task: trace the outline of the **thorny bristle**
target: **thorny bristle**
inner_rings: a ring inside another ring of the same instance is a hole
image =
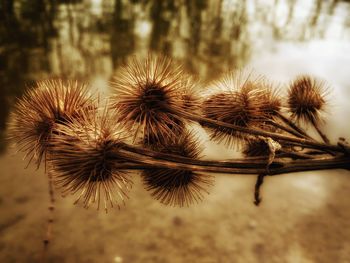
[[[288,95],[288,103],[289,109],[292,114],[292,118],[296,118],[295,119],[313,123],[320,121],[320,112],[323,111],[326,103],[325,97],[328,91],[329,90],[325,87],[325,83],[319,80],[309,76],[300,76],[295,79],[291,84],[289,88]]]
[[[207,188],[213,184],[213,177],[209,175],[197,173],[189,170],[165,169],[150,169],[142,172],[142,178],[147,190],[150,191],[152,196],[163,204],[177,206],[188,206],[193,203],[201,201],[204,193],[208,193]],[[198,143],[193,139],[193,135],[190,133],[185,133],[176,140],[178,141],[163,146],[159,146],[158,151],[166,153],[175,154],[181,156],[193,158],[198,158],[199,152]]]
[[[265,90],[260,88],[261,80],[258,78],[254,78],[249,75],[245,75],[241,72],[236,74],[232,73],[217,84],[221,91],[211,96],[203,102],[202,110],[205,117],[238,126],[248,128],[256,125],[260,122],[266,119],[266,114],[263,110],[264,100],[262,100]],[[229,145],[234,145],[242,140],[248,139],[245,134],[230,129],[219,127],[213,127],[212,131],[211,138],[219,141],[223,141]]]
[[[264,82],[261,87],[261,97],[260,95],[261,103],[261,110],[270,118],[274,116],[281,111],[282,105],[282,104],[279,93],[279,89],[274,88],[272,84],[268,82]]]
[[[52,154],[50,162],[53,168],[53,181],[62,189],[64,194],[70,193],[74,194],[80,192],[76,202],[82,199],[83,203],[86,208],[93,204],[97,204],[98,210],[102,201],[106,212],[108,207],[113,207],[116,205],[119,209],[121,201],[123,204],[132,183],[127,173],[116,168],[123,160],[118,160],[113,154],[116,150],[118,142],[123,140],[123,133],[120,128],[115,122],[108,117],[108,111],[105,111],[99,115],[96,110],[84,115],[80,120],[73,121],[67,125],[57,125],[51,140]]]
[[[66,122],[70,119],[79,118],[82,111],[88,111],[95,108],[95,100],[88,93],[88,87],[83,84],[78,84],[78,82],[67,82],[60,80],[47,80],[37,82],[36,87],[26,92],[22,98],[16,104],[11,120],[9,131],[9,138],[17,144],[19,150],[25,152],[25,157],[29,159],[29,163],[34,159],[38,167],[43,159],[45,162],[49,149],[49,144],[53,129],[57,124]]]
[[[177,125],[168,124],[167,127],[172,130],[173,136],[171,137],[165,136],[165,137],[160,134],[157,132],[150,129],[145,129],[145,131],[141,140],[141,144],[144,146],[151,148],[157,147],[157,145],[166,145],[170,140],[170,142],[175,140],[175,138],[179,137],[186,130],[185,123],[181,121],[178,119],[174,119],[174,123]]]
[[[191,76],[187,76],[181,80],[180,84],[182,92],[181,94],[182,106],[181,108],[186,111],[189,111],[193,113],[198,111],[200,108],[200,100],[199,95],[196,90],[197,88],[194,81]],[[146,133],[144,133],[142,140],[142,145],[149,147],[154,149],[158,147],[158,145],[165,145],[175,137],[159,137],[159,133],[153,131],[149,132],[152,129],[145,129]],[[173,120],[176,125],[170,124],[166,125],[172,130],[173,135],[176,137],[182,136],[180,135],[185,132],[186,128],[185,122],[178,118],[176,118]]]
[[[270,153],[270,149],[268,143],[264,140],[260,138],[255,138],[257,139],[250,140],[248,141],[244,144],[243,153],[245,156],[249,157],[266,156],[267,159]]]
[[[113,89],[115,94],[112,99],[112,105],[118,112],[118,121],[130,128],[135,128],[135,138],[141,132],[143,136],[149,136],[158,141],[168,140],[173,138],[181,132],[184,125],[184,120],[173,113],[169,112],[169,108],[183,107],[184,102],[188,97],[183,98],[184,92],[190,84],[184,79],[184,73],[181,67],[173,63],[171,59],[164,57],[152,57],[150,54],[145,60],[139,60],[134,57],[119,72],[111,83]]]
[[[200,97],[197,88],[196,81],[190,76],[185,76],[182,80],[181,86],[183,91],[181,95],[182,101],[182,109],[193,113],[198,111],[200,109],[201,105]]]

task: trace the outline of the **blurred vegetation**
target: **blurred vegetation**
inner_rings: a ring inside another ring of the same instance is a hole
[[[20,96],[37,79],[59,76],[65,78],[73,78],[89,80],[98,75],[108,78],[119,65],[131,54],[144,54],[150,51],[166,54],[183,62],[190,72],[197,74],[206,80],[213,78],[227,69],[245,66],[253,53],[270,47],[265,45],[271,41],[307,41],[313,39],[332,37],[345,38],[349,36],[350,16],[350,4],[343,1],[335,0],[330,1],[314,0],[308,1],[286,0],[257,1],[221,0],[189,0],[132,0],[128,1],[116,0],[59,0],[0,0],[0,135],[3,136],[10,110],[16,97]],[[0,138],[0,151],[5,149],[4,140]],[[334,20],[339,27],[334,28]]]

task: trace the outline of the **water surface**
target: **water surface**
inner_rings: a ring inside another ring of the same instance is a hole
[[[43,0],[31,1],[15,1],[1,0],[0,5],[0,127],[3,137],[11,109],[18,97],[37,80],[54,77],[70,78],[88,82],[103,93],[108,93],[107,82],[120,65],[131,55],[144,55],[150,52],[165,54],[183,63],[188,71],[201,79],[204,87],[222,74],[235,68],[249,67],[281,84],[287,83],[298,74],[307,73],[325,79],[333,90],[324,128],[334,143],[340,135],[350,139],[349,108],[350,90],[350,5],[348,1],[285,0],[263,1],[219,1],[122,0],[66,1]],[[73,205],[73,197],[57,198],[53,240],[48,257],[50,262],[276,262],[350,262],[350,235],[349,174],[345,171],[324,171],[285,175],[266,180],[263,190],[263,204],[257,209],[252,203],[255,178],[243,176],[218,176],[209,196],[202,203],[186,208],[164,207],[151,198],[137,178],[127,206],[119,211],[112,211],[107,215],[100,211],[88,210]],[[21,155],[14,156],[1,138],[0,177],[0,262],[37,262],[40,255],[48,204],[47,183],[43,169],[26,168]],[[214,143],[205,142],[206,135],[201,130],[206,146],[205,155],[212,158],[232,157],[232,151]]]

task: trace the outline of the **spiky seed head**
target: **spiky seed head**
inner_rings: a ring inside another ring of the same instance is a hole
[[[182,91],[181,95],[181,99],[182,103],[181,108],[186,111],[194,113],[199,111],[201,103],[200,104],[200,99],[197,88],[197,83],[192,76],[184,76],[181,80],[178,89]],[[169,140],[173,140],[175,137],[168,138],[170,137],[165,137],[158,133],[154,131],[150,128],[145,128],[146,134],[145,132],[141,141],[144,146],[151,148],[157,148],[159,144],[162,145],[166,145]],[[171,123],[167,125],[172,132],[176,138],[186,131],[186,124],[179,118],[174,118],[173,121],[175,125]]]
[[[118,143],[124,139],[124,135],[119,126],[115,125],[115,120],[110,120],[108,110],[100,114],[95,110],[65,125],[57,125],[51,139],[51,143],[52,153],[50,157],[50,163],[53,168],[52,177],[56,185],[61,188],[64,194],[70,193],[74,194],[80,192],[76,202],[81,200],[86,208],[96,203],[99,209],[101,202],[107,212],[108,207],[120,206],[128,196],[127,194],[133,184],[127,173],[117,168],[119,164],[123,162],[116,154],[118,150]]]
[[[191,170],[171,169],[150,169],[142,172],[142,178],[147,190],[150,191],[152,196],[163,204],[175,206],[188,206],[193,203],[198,202],[203,198],[204,193],[208,193],[208,189],[213,183],[213,177],[205,174],[200,174]],[[198,158],[199,154],[199,150],[197,142],[193,139],[193,135],[190,133],[186,133],[178,138],[176,142],[172,142],[167,145],[159,146],[158,151],[191,158]]]
[[[250,75],[246,75],[242,72],[231,73],[218,83],[217,86],[221,89],[218,93],[211,95],[208,99],[203,102],[202,110],[205,117],[224,122],[234,125],[247,128],[257,125],[261,121],[266,120],[266,114],[263,110],[264,101],[262,99],[264,90],[259,88],[260,82],[260,78],[254,78]],[[224,142],[229,145],[235,145],[242,140],[247,139],[246,134],[229,129],[220,127],[216,127],[210,131],[212,131],[211,137],[215,140]]]
[[[82,111],[88,111],[95,108],[95,101],[89,93],[88,87],[84,84],[79,84],[78,82],[64,81],[58,79],[56,80],[50,80],[38,81],[35,87],[26,92],[23,96],[17,103],[14,108],[9,127],[9,138],[16,143],[18,149],[24,152],[29,159],[29,163],[34,159],[38,167],[48,152],[50,139],[54,128],[57,124],[66,122],[70,119],[79,118]]]
[[[307,122],[315,123],[321,120],[320,113],[324,110],[326,103],[326,95],[328,92],[324,82],[312,77],[306,75],[297,77],[291,84],[289,88],[288,95],[288,106],[293,118]]]
[[[145,133],[143,134],[143,138],[141,138],[141,145],[142,145],[149,148],[153,148],[158,146],[159,145],[166,145],[168,141],[173,141],[183,133],[186,129],[185,123],[180,121],[179,119],[174,119],[174,121],[175,125],[171,124],[168,124],[167,127],[172,130],[174,137],[170,137],[170,138],[166,136],[165,137],[161,134],[153,130],[152,131],[152,127],[148,128],[146,126]]]
[[[185,99],[183,97],[184,91],[189,84],[183,78],[184,73],[182,68],[174,63],[172,60],[166,57],[155,57],[150,55],[145,59],[137,59],[134,57],[125,65],[113,79],[111,86],[114,92],[112,99],[112,107],[116,109],[119,113],[118,121],[122,123],[127,127],[135,129],[135,138],[141,131],[142,137],[151,135],[158,140],[167,140],[176,136],[181,130],[184,123],[183,119],[169,111],[170,108],[182,107]]]
[[[266,156],[267,159],[269,157],[270,151],[268,143],[267,144],[266,140],[258,138],[255,138],[251,140],[245,142],[243,150],[243,154],[248,157]]]

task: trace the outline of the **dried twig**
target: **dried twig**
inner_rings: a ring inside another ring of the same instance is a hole
[[[47,173],[49,198],[50,204],[48,207],[49,214],[48,217],[45,235],[45,236],[43,240],[42,262],[46,262],[47,258],[46,259],[48,252],[49,245],[52,239],[52,231],[54,220],[55,201],[54,190],[52,180],[52,175],[50,171]]]
[[[256,185],[255,183],[254,199],[254,203],[256,206],[260,206],[258,205],[260,204],[262,199],[260,194],[260,190],[262,185],[264,181],[265,174],[260,174],[257,176]]]

